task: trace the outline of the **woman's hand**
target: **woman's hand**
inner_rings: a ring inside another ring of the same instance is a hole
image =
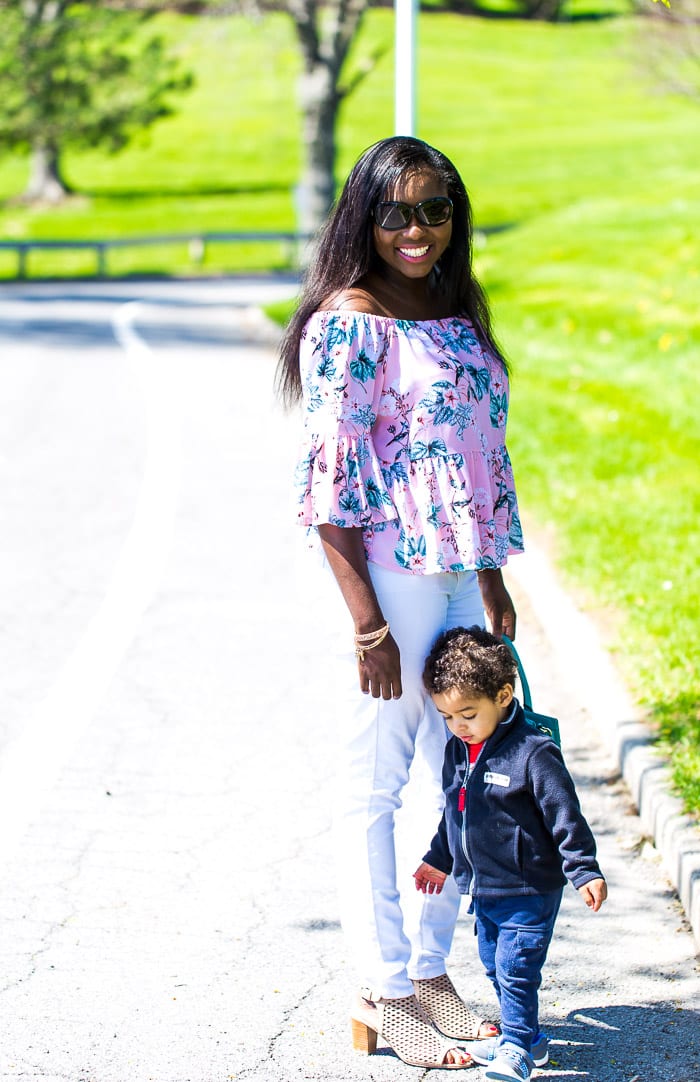
[[[430,894],[440,894],[448,875],[422,861],[414,875],[415,885],[417,890]]]
[[[361,691],[366,694],[370,694],[375,698],[382,698],[386,700],[400,698],[402,691],[400,658],[398,646],[392,636],[388,634],[384,641],[378,646],[370,650],[365,650],[363,659],[358,661]]]
[[[325,554],[351,614],[356,634],[366,636],[379,631],[386,623],[369,575],[361,528],[340,528],[330,524],[320,524],[318,530]],[[402,695],[400,658],[398,646],[389,632],[384,640],[372,649],[365,649],[363,659],[357,658],[361,691],[376,698],[397,699]]]
[[[514,605],[505,587],[500,569],[478,570],[477,576],[486,616],[493,634],[497,636],[505,635],[514,641],[516,628],[516,615]]]

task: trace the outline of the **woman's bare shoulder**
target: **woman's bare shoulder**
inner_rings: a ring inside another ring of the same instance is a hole
[[[342,290],[325,298],[319,308],[320,311],[342,311],[384,316],[388,315],[387,311],[373,294],[364,288],[357,286]]]

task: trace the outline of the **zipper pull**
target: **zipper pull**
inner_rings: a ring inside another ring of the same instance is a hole
[[[458,811],[462,813],[465,809],[466,799],[466,787],[464,786],[459,790],[458,803]]]

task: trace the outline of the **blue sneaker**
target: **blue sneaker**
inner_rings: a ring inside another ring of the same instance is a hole
[[[548,1038],[544,1033],[540,1031],[537,1036],[531,1047],[530,1054],[536,1067],[541,1067],[547,1064],[549,1060],[548,1043]]]
[[[508,1042],[500,1044],[497,1048],[495,1058],[488,1064],[484,1073],[485,1078],[494,1082],[528,1082],[535,1065],[532,1057],[521,1048]]]
[[[466,1046],[476,1064],[487,1065],[496,1057],[499,1037],[491,1038],[468,1042]],[[541,1067],[547,1064],[549,1060],[548,1045],[548,1037],[541,1031],[532,1046],[530,1054],[536,1067]]]

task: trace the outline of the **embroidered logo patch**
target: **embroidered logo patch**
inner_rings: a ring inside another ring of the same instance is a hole
[[[484,783],[498,785],[504,787],[508,787],[510,783],[510,776],[493,772],[486,772],[484,775]]]

